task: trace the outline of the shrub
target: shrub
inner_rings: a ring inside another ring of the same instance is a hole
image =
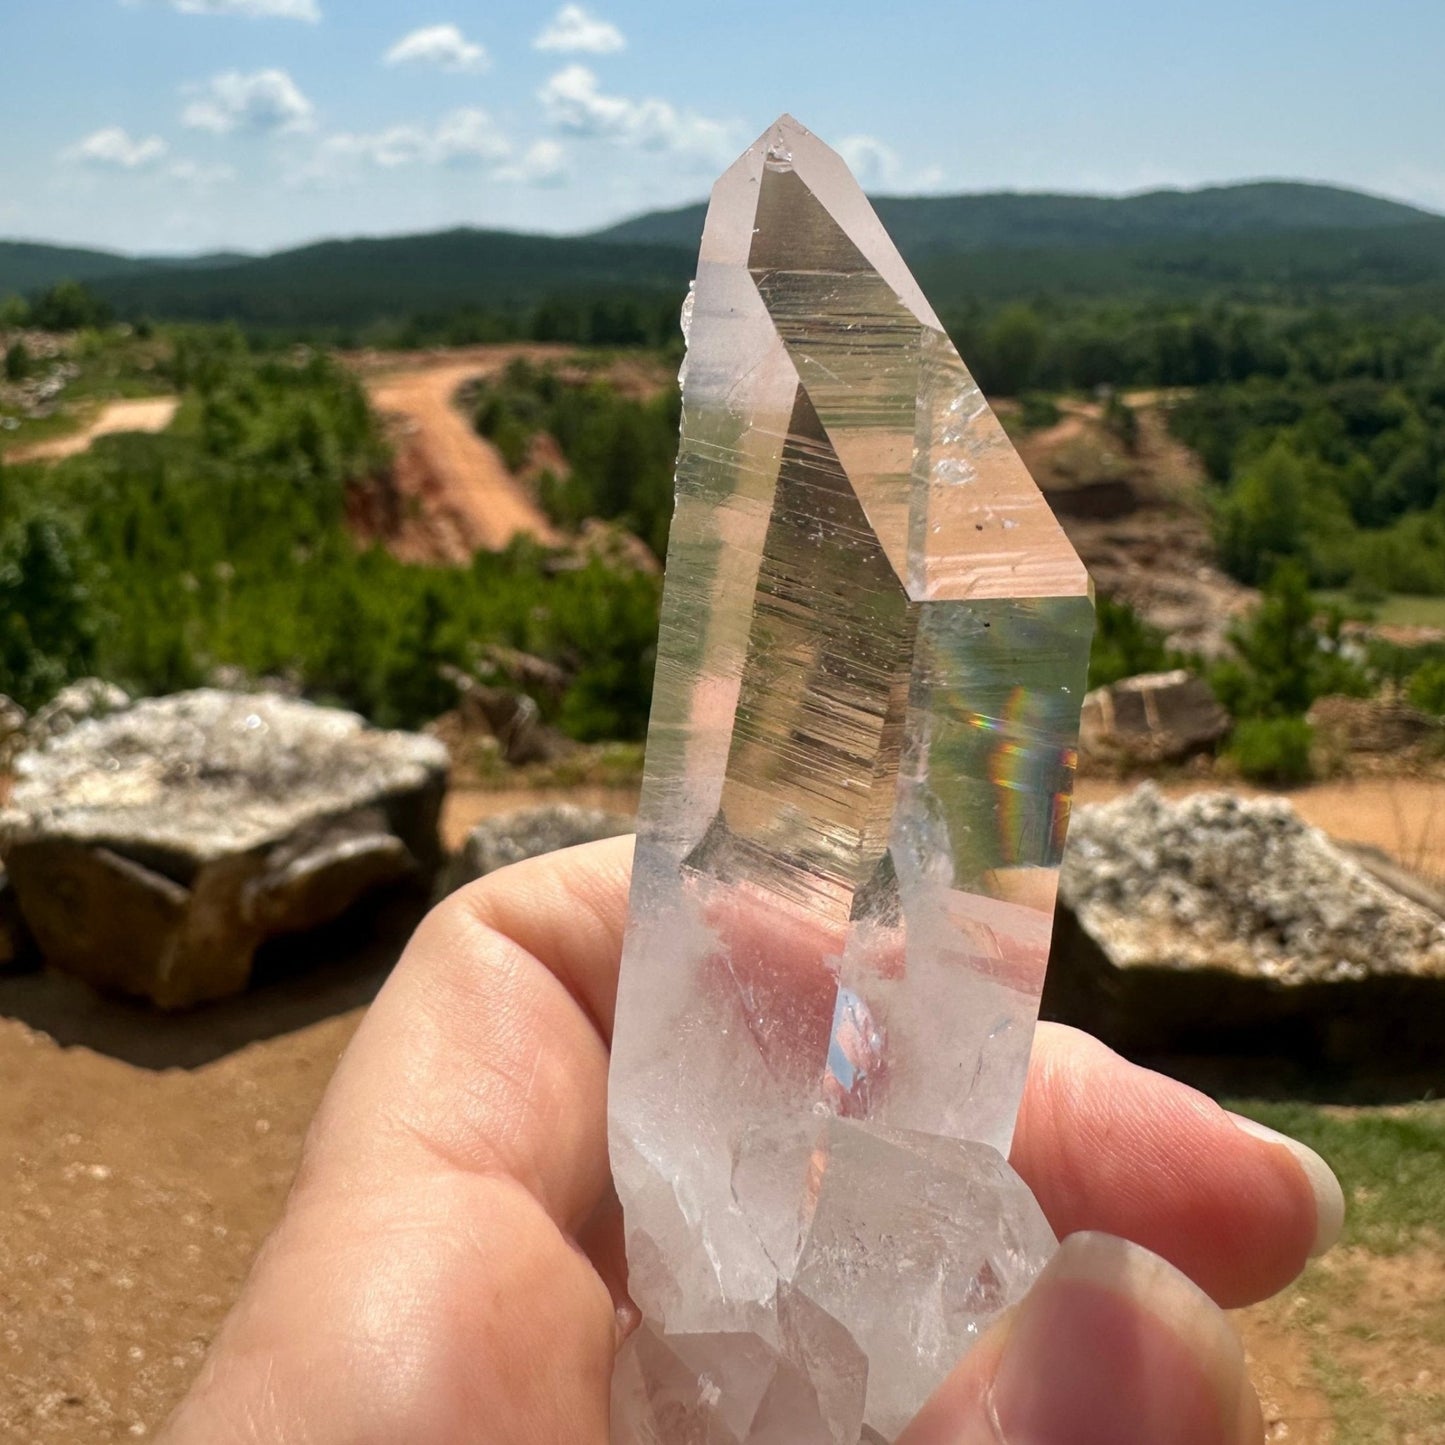
[[[1407,697],[1409,702],[1423,711],[1439,716],[1445,716],[1445,660],[1435,659],[1426,661],[1411,676],[1407,685]]]
[[[1051,396],[1037,391],[1024,392],[1019,401],[1019,416],[1023,429],[1029,432],[1046,429],[1055,425],[1060,421],[1062,414],[1055,399]]]
[[[1091,651],[1087,684],[1090,689],[1108,685],[1123,678],[1161,670],[1169,666],[1171,660],[1165,646],[1163,634],[1140,618],[1128,604],[1101,596],[1097,598],[1095,629]]]
[[[680,414],[680,398],[675,389],[646,402],[620,396],[607,383],[567,384],[553,370],[517,363],[479,394],[475,416],[476,429],[493,442],[514,472],[524,463],[531,437],[540,430],[550,434],[567,459],[569,472],[565,482],[555,477],[538,479],[538,502],[559,527],[574,528],[589,516],[618,521],[643,539],[659,556],[665,553],[672,508],[672,482]]]
[[[23,381],[30,375],[32,367],[31,358],[23,340],[17,338],[6,350],[4,358],[4,375],[6,380],[13,383]]]
[[[1302,717],[1247,718],[1235,727],[1227,750],[1246,780],[1272,786],[1295,786],[1308,781],[1312,775],[1310,755],[1313,729]]]
[[[36,513],[7,528],[0,538],[0,689],[29,711],[37,707],[68,682],[92,670],[95,656],[98,619],[94,602],[85,580],[85,558],[75,529],[57,516]]]
[[[1117,391],[1111,391],[1103,412],[1104,425],[1131,454],[1137,449],[1139,438],[1138,416]]]

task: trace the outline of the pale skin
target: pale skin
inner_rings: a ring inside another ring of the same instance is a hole
[[[514,866],[468,887],[425,919],[344,1057],[312,1126],[288,1205],[190,1393],[160,1436],[165,1445],[603,1445],[608,1439],[608,1386],[615,1349],[631,1322],[605,1140],[606,1068],[631,856],[630,840],[612,840]],[[1286,1285],[1339,1227],[1327,1191],[1286,1144],[1246,1132],[1204,1095],[1129,1064],[1072,1029],[1040,1027],[1012,1157],[1066,1243],[1023,1303],[972,1350],[908,1429],[906,1445],[1257,1445],[1264,1431],[1237,1337],[1222,1308],[1264,1298]]]

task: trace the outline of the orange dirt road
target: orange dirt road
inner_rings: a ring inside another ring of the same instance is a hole
[[[86,451],[97,437],[126,432],[161,432],[173,421],[180,402],[176,397],[157,397],[112,402],[105,405],[89,425],[70,435],[7,451],[4,459],[13,463],[63,459]]]
[[[466,383],[498,373],[516,356],[535,358],[536,347],[472,348],[465,358],[454,356],[438,362],[367,375],[365,381],[372,406],[390,420],[396,453],[395,482],[404,504],[416,503],[417,520],[403,519],[400,535],[393,539],[392,550],[404,560],[465,562],[478,550],[501,550],[519,533],[557,546],[562,538],[508,470],[495,448],[477,434],[455,404],[457,394]]]

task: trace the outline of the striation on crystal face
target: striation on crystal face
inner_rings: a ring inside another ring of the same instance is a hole
[[[850,1445],[892,1440],[989,1320],[1022,1294],[1055,1245],[1035,1200],[1005,1162],[1031,1043],[1069,805],[1093,611],[1086,573],[846,166],[803,127],[785,116],[729,169],[713,191],[687,323],[683,426],[656,680],[610,1076],[609,1143],[626,1225],[630,1292],[644,1320],[619,1353],[613,1396],[614,1440],[659,1445]]]

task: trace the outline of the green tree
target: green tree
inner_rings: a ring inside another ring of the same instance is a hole
[[[1361,670],[1343,656],[1339,647],[1340,625],[1338,617],[1331,618],[1324,630],[1316,625],[1316,610],[1309,591],[1307,575],[1298,563],[1286,562],[1274,570],[1256,612],[1228,633],[1235,656],[1218,665],[1209,679],[1219,698],[1237,719],[1302,717],[1316,698],[1329,693],[1364,693],[1369,689]]]
[[[1287,442],[1279,439],[1253,463],[1242,470],[1217,511],[1217,538],[1221,561],[1227,571],[1249,585],[1258,585],[1281,561],[1300,556],[1304,550],[1306,478],[1304,463]]]
[[[33,299],[30,305],[30,324],[38,329],[54,332],[66,332],[108,325],[114,317],[111,308],[82,284],[71,280],[62,280]]]
[[[1016,303],[1003,309],[989,328],[984,338],[980,363],[980,383],[986,391],[1009,396],[1017,396],[1034,384],[1039,361],[1044,350],[1045,336],[1042,322],[1031,306]]]

